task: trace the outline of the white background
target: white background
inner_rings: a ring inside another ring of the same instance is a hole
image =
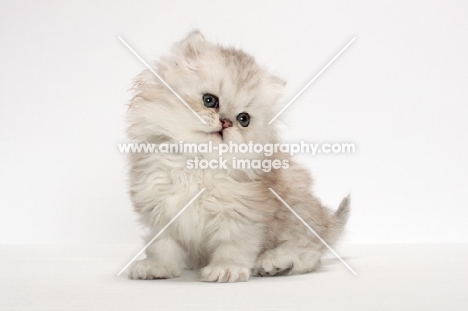
[[[140,243],[141,229],[137,223],[126,190],[126,156],[118,152],[117,144],[125,140],[125,114],[132,78],[145,67],[116,38],[121,35],[148,61],[168,52],[172,42],[179,40],[194,28],[200,29],[209,40],[240,47],[255,56],[259,62],[287,80],[291,96],[302,88],[354,35],[358,39],[288,110],[291,137],[298,141],[354,142],[357,146],[356,155],[322,155],[304,159],[314,172],[316,194],[334,208],[349,191],[352,195],[352,213],[345,242],[354,243],[399,243],[468,242],[467,209],[468,157],[467,139],[468,31],[468,3],[460,1],[420,1],[403,2],[345,1],[270,1],[251,3],[244,1],[182,1],[116,2],[0,1],[0,244],[105,244]]]

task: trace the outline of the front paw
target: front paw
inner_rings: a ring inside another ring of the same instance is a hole
[[[246,267],[242,267],[230,265],[219,265],[215,266],[207,266],[201,270],[201,280],[207,282],[245,282],[249,280],[250,274],[250,269]]]
[[[129,277],[131,279],[141,279],[146,280],[159,279],[163,279],[172,278],[180,276],[181,272],[179,268],[169,265],[162,265],[159,261],[152,259],[145,258],[147,259],[140,260],[133,263],[130,268]]]

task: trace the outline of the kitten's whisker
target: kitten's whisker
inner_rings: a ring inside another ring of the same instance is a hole
[[[310,81],[286,104],[268,124],[272,124],[293,102],[315,81],[339,56],[353,43],[356,38],[357,37],[353,37],[346,45],[346,46],[339,51],[337,55],[324,66],[319,72],[319,73],[314,76],[311,81]]]
[[[119,36],[118,38],[135,56],[153,73],[170,91],[188,108],[203,124],[207,124],[206,121],[201,118],[185,101],[181,96],[176,93],[170,85],[165,82],[165,81],[155,70],[132,49],[123,38]]]

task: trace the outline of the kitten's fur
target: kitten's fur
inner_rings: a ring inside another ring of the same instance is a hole
[[[273,170],[268,173],[258,170],[238,170],[186,169],[186,162],[193,154],[132,153],[130,157],[131,167],[130,173],[132,202],[143,223],[151,229],[147,237],[148,242],[203,188],[207,188],[168,229],[149,246],[146,252],[147,258],[136,262],[131,266],[129,276],[133,279],[153,279],[178,277],[183,268],[201,268],[201,281],[226,282],[247,281],[251,275],[268,276],[310,272],[319,266],[325,247],[267,188],[272,188],[329,244],[335,243],[341,233],[349,215],[349,200],[345,198],[336,212],[332,212],[310,193],[311,179],[306,170],[283,154],[275,154],[271,158],[288,159],[290,164],[288,169]],[[171,55],[157,62],[157,73],[207,122],[206,126],[148,70],[140,74],[133,85],[136,93],[129,107],[129,135],[134,142],[164,143],[220,141],[274,143],[278,142],[275,126],[267,124],[278,110],[277,104],[284,88],[285,83],[256,64],[252,57],[239,50],[223,47],[207,42],[199,31],[195,31],[182,41],[174,45]],[[205,92],[219,96],[219,110],[204,107],[202,97]],[[251,118],[249,127],[241,127],[235,118],[241,112],[248,112]],[[217,132],[221,130],[220,118],[232,120],[232,127],[224,129],[222,138]],[[261,153],[250,157],[265,158]],[[211,155],[197,155],[201,158]]]

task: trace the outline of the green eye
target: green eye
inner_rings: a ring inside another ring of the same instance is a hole
[[[218,108],[219,106],[219,102],[218,97],[214,96],[216,95],[208,94],[204,94],[203,97],[203,102],[206,107],[211,108]]]
[[[250,117],[248,113],[241,113],[237,116],[237,120],[241,125],[243,127],[247,127],[249,125],[250,121]]]

